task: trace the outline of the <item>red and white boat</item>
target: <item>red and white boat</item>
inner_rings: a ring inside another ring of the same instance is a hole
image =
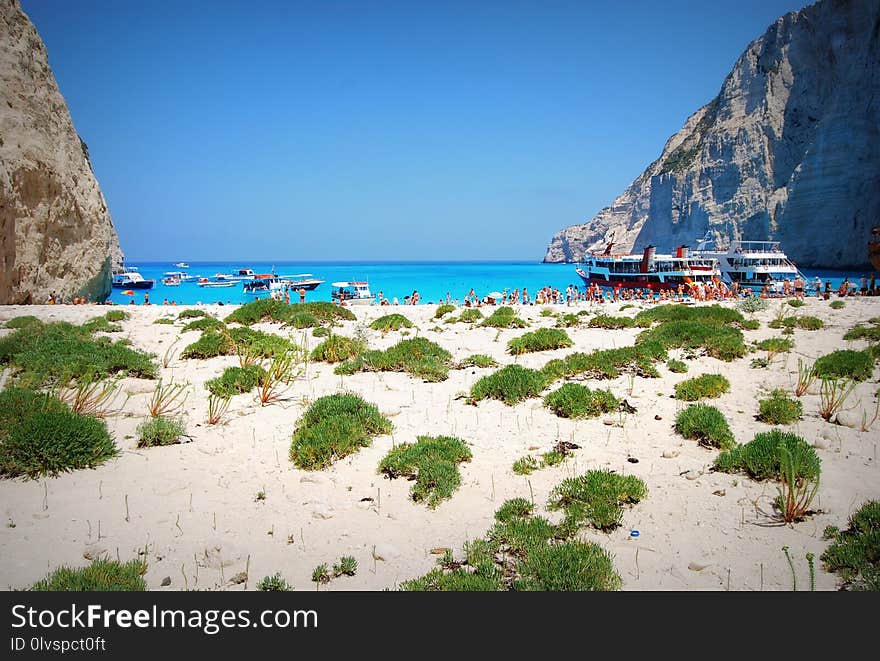
[[[717,259],[698,256],[690,256],[687,245],[676,249],[675,254],[657,254],[654,245],[648,245],[641,254],[617,254],[612,252],[613,242],[610,242],[602,253],[593,253],[583,259],[576,271],[588,288],[594,284],[608,288],[618,288],[649,289],[653,291],[677,290],[680,284],[687,289],[689,285],[696,283],[717,283],[722,280]]]
[[[375,303],[375,298],[372,294],[369,289],[368,283],[364,281],[356,281],[350,282],[347,281],[343,282],[333,282],[331,296],[332,300],[342,305],[368,305]]]

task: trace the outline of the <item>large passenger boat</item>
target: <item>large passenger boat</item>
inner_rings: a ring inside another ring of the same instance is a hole
[[[613,242],[610,242],[602,253],[593,253],[582,260],[576,271],[588,287],[596,284],[602,287],[617,288],[649,289],[653,291],[670,290],[677,290],[680,285],[686,288],[691,284],[698,283],[718,282],[721,275],[716,258],[690,255],[687,245],[676,249],[675,254],[657,254],[655,246],[650,245],[645,248],[642,254],[617,254],[612,252]]]
[[[799,277],[807,284],[807,279],[780,248],[780,243],[773,241],[732,241],[726,250],[710,249],[708,237],[704,237],[695,248],[694,254],[707,258],[717,259],[724,279],[730,284],[737,283],[740,289],[749,288],[755,291],[761,291],[765,285],[771,285]]]

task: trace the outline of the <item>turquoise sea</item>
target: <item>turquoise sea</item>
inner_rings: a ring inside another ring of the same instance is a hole
[[[162,285],[161,279],[167,271],[181,271],[210,278],[219,273],[237,273],[239,268],[249,268],[260,274],[275,271],[280,276],[308,273],[326,282],[313,291],[307,292],[307,301],[330,301],[331,283],[335,281],[366,280],[375,296],[381,290],[386,298],[404,303],[404,297],[418,290],[421,303],[437,303],[445,300],[448,293],[452,300],[460,303],[472,287],[480,298],[492,292],[527,288],[532,299],[536,291],[545,286],[555,287],[562,291],[571,283],[583,290],[583,283],[575,272],[575,264],[545,264],[538,262],[383,262],[189,262],[189,268],[182,269],[169,262],[131,262],[126,265],[137,268],[144,278],[156,280],[155,286],[149,290],[135,290],[134,296],[123,294],[121,289],[114,289],[110,300],[117,304],[144,303],[144,292],[149,293],[150,302],[158,304],[167,299],[178,304],[214,303],[237,304],[254,300],[256,296],[244,295],[240,281],[231,287],[214,289],[200,287],[194,282],[171,286]],[[846,276],[857,282],[863,273],[804,269],[804,274],[812,280],[818,275],[823,281],[830,279],[835,289]]]

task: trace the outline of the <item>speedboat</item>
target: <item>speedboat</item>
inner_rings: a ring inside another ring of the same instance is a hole
[[[216,281],[234,281],[238,279],[237,277],[231,274],[225,273],[217,273],[213,276]]]
[[[760,293],[764,286],[800,277],[805,283],[810,282],[780,248],[779,243],[774,241],[732,241],[726,250],[715,248],[709,249],[709,234],[698,243],[694,253],[703,257],[717,259],[722,276],[730,284],[737,283],[740,289],[747,288]]]
[[[321,284],[325,281],[317,279],[312,277],[312,274],[304,273],[306,274],[296,274],[289,276],[283,276],[281,277],[287,280],[290,288],[294,290],[303,289],[309,291],[316,289]]]
[[[375,299],[369,289],[368,283],[363,281],[354,281],[352,282],[333,282],[331,286],[335,289],[331,292],[331,299],[342,305],[368,305],[373,303]]]
[[[226,287],[231,287],[236,283],[232,281],[211,281],[206,278],[201,278],[197,283],[199,287],[217,288]]]
[[[716,258],[689,256],[687,245],[676,249],[675,254],[657,254],[655,246],[650,245],[645,248],[642,254],[615,254],[610,251],[614,243],[610,242],[602,253],[592,253],[583,259],[576,271],[587,287],[597,284],[601,287],[616,288],[649,289],[653,291],[676,290],[680,285],[687,287],[695,283],[718,282],[721,275]]]
[[[130,270],[125,272],[117,273],[112,276],[112,287],[126,289],[151,289],[154,285],[156,280],[150,279],[145,279],[139,272]]]
[[[173,265],[179,268],[189,268],[189,265],[185,262],[178,262],[180,263],[176,263]]]
[[[248,294],[257,295],[261,293],[265,293],[275,291],[279,291],[286,288],[288,284],[286,280],[274,274],[254,274],[253,277],[243,282],[243,293]]]

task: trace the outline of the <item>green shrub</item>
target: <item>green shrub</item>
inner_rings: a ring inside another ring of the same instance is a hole
[[[444,323],[454,323],[458,322],[465,323],[474,323],[483,319],[483,315],[478,308],[464,308],[458,318],[453,316],[446,319]]]
[[[25,476],[31,478],[85,468],[92,468],[119,454],[103,420],[74,413],[56,398],[19,388],[11,388],[0,392],[0,476],[7,477]]]
[[[189,318],[204,317],[208,316],[207,312],[200,309],[196,309],[188,308],[180,311],[177,317],[178,320],[188,319]]]
[[[678,413],[675,423],[676,431],[685,438],[696,440],[703,446],[725,449],[732,448],[735,444],[735,440],[724,415],[715,407],[703,404],[693,404]]]
[[[558,389],[548,394],[544,399],[544,404],[559,417],[578,418],[595,417],[618,409],[620,402],[609,390],[592,390],[582,385],[574,383],[566,383]]]
[[[469,461],[473,455],[461,439],[445,436],[432,437],[428,436],[418,436],[415,444],[405,443],[397,446],[389,452],[379,465],[379,472],[391,478],[404,477],[415,481],[410,494],[415,502],[426,501],[429,508],[434,508],[444,499],[450,498],[461,483],[461,477],[457,464]]]
[[[404,591],[433,591],[466,592],[497,591],[503,589],[503,583],[501,579],[501,572],[496,570],[488,575],[476,572],[472,573],[459,567],[450,572],[443,572],[440,568],[435,568],[425,576],[401,583],[400,588]]]
[[[122,310],[111,310],[104,315],[108,322],[118,322],[127,320],[131,317],[128,313]]]
[[[876,325],[869,327],[859,324],[844,334],[843,339],[848,341],[862,339],[868,340],[870,342],[880,342],[880,325]],[[9,326],[9,322],[7,322],[7,326]]]
[[[772,479],[779,479],[781,464],[781,446],[786,447],[792,454],[803,457],[797,477],[810,478],[817,478],[820,472],[821,462],[814,449],[802,438],[794,434],[775,429],[769,432],[763,432],[756,434],[753,440],[744,445],[738,445],[720,454],[715,461],[715,469],[726,473],[742,472],[757,480]]]
[[[211,329],[203,331],[198,340],[184,348],[180,355],[184,359],[206,359],[223,355],[231,355],[235,353],[235,344],[231,337],[228,333],[221,333]]]
[[[291,313],[285,325],[298,329],[313,328],[318,331],[321,324],[321,322],[318,318],[311,314],[306,312],[300,312],[296,313]],[[324,328],[324,330],[329,331],[328,329]]]
[[[356,315],[345,307],[339,306],[329,302],[319,302],[302,303],[292,304],[288,306],[289,310],[289,314],[291,318],[299,314],[309,314],[318,319],[326,323],[334,323],[338,321],[356,321]]]
[[[478,401],[488,398],[500,400],[508,405],[512,405],[531,397],[537,397],[546,386],[545,376],[539,371],[524,368],[518,365],[509,365],[497,371],[478,380],[471,388],[471,400]]]
[[[697,321],[683,320],[685,321],[669,321],[641,332],[636,339],[636,343],[656,342],[666,348],[704,349],[708,355],[726,361],[743,357],[746,353],[742,332],[738,329],[722,325]],[[657,309],[674,307],[667,305]]]
[[[756,320],[752,319],[747,319],[738,325],[744,330],[756,330],[760,328],[760,322]]]
[[[226,329],[226,324],[220,320],[216,318],[208,316],[204,316],[186,324],[182,330],[183,332],[198,330],[216,330],[221,331]]]
[[[581,476],[565,480],[551,491],[548,510],[565,510],[565,521],[562,526],[569,530],[574,530],[587,523],[600,530],[610,530],[620,525],[623,513],[622,505],[638,502],[647,496],[647,489],[643,481],[634,476],[623,476],[608,470],[592,470]]]
[[[443,304],[438,306],[436,310],[433,318],[438,319],[451,312],[453,312],[456,310],[456,306],[449,304]]]
[[[752,297],[741,300],[735,305],[739,311],[747,313],[753,313],[765,310],[770,306],[767,300],[759,297]]]
[[[733,309],[714,304],[710,306],[696,306],[680,304],[667,304],[656,306],[639,312],[634,319],[638,322],[698,322],[703,324],[720,326],[734,324],[741,324],[745,319],[740,312]]]
[[[291,317],[293,307],[282,301],[267,298],[253,301],[239,307],[226,317],[225,322],[230,323],[238,323],[244,326],[249,326],[262,321],[285,322]]]
[[[719,397],[730,390],[730,383],[725,377],[719,374],[705,374],[700,376],[685,380],[675,385],[675,397],[678,399],[691,402],[706,398],[710,399]]]
[[[508,341],[508,352],[514,355],[520,355],[526,353],[570,347],[574,344],[564,329],[550,328],[540,328]]]
[[[519,328],[523,328],[527,326],[526,322],[515,315],[515,311],[511,307],[502,306],[497,309],[479,325],[484,327],[507,328],[514,327]]]
[[[174,325],[174,320],[168,317],[161,317],[156,319],[153,323],[154,324],[169,325]]]
[[[312,332],[313,337],[329,337],[331,334],[331,330],[326,327],[316,327]]]
[[[757,419],[768,424],[775,425],[779,424],[784,425],[790,424],[801,419],[803,414],[803,408],[800,401],[790,399],[784,390],[780,389],[774,389],[768,398],[759,401],[759,411]]]
[[[504,522],[496,523],[492,529],[487,533],[488,542],[496,548],[507,547],[508,551],[515,555],[526,555],[535,549],[543,546],[557,536],[557,530],[550,522],[541,517],[528,517],[524,518],[511,518]]]
[[[551,359],[542,370],[549,382],[561,377],[571,377],[582,374],[594,379],[616,379],[622,371],[630,371],[646,377],[654,378],[660,376],[652,362],[667,358],[666,350],[657,342],[646,342],[635,346],[613,349],[599,350],[586,354],[578,352],[571,354],[561,361]]]
[[[621,317],[611,316],[601,313],[591,319],[588,325],[593,328],[616,329],[630,328],[636,325],[635,319],[628,317]],[[650,325],[650,322],[646,322],[645,326]]]
[[[555,325],[558,328],[567,328],[579,325],[580,320],[579,316],[575,314],[561,314],[558,318]]]
[[[448,372],[451,365],[451,353],[426,338],[418,337],[403,340],[384,351],[371,351],[363,354],[363,369],[373,371],[402,371],[430,382],[444,381],[448,376]]]
[[[364,366],[364,361],[362,356],[358,356],[358,357],[338,363],[334,369],[334,374],[341,375],[352,375],[362,371]]]
[[[527,475],[537,470],[541,467],[537,459],[531,456],[526,456],[515,461],[512,467],[513,472],[520,475]]]
[[[399,313],[394,313],[380,317],[373,321],[369,326],[371,329],[380,331],[384,333],[391,331],[396,331],[402,328],[412,328],[414,324],[407,318]]]
[[[106,316],[100,316],[91,319],[83,323],[80,327],[82,330],[89,334],[93,334],[97,332],[114,333],[122,331],[122,327],[117,324],[109,322]]]
[[[370,444],[372,437],[389,433],[393,430],[391,422],[381,415],[377,407],[366,402],[358,395],[346,393],[326,396],[316,400],[302,416],[293,434],[290,452],[290,458],[295,465],[306,470],[313,470],[328,467],[334,460],[343,458]]]
[[[66,382],[89,374],[100,377],[118,373],[145,378],[156,378],[157,368],[149,355],[130,348],[128,340],[123,339],[114,343],[107,337],[94,338],[88,330],[65,322],[55,322],[48,324],[34,324],[18,330],[0,339],[0,363],[9,365],[17,372],[22,385],[37,387],[50,383]]]
[[[312,360],[334,363],[345,361],[354,358],[363,354],[367,347],[363,341],[356,339],[340,335],[331,335],[314,349],[311,354]]]
[[[865,381],[871,377],[873,370],[873,356],[866,351],[838,350],[817,359],[814,366],[817,378],[850,378],[857,381]]]
[[[273,576],[266,576],[257,583],[256,588],[259,591],[271,591],[286,592],[293,591],[293,587],[281,576],[280,572],[276,572]]]
[[[796,299],[789,299],[787,302],[789,306],[796,308],[802,307],[807,304],[803,301],[803,300],[795,298]]]
[[[20,329],[32,326],[41,326],[42,322],[36,317],[32,315],[21,316],[15,317],[5,322],[5,327],[9,329]]]
[[[515,498],[506,501],[502,506],[494,515],[496,520],[501,523],[505,523],[511,520],[519,518],[525,518],[531,516],[534,509],[534,504],[523,498]]]
[[[458,368],[476,367],[483,368],[497,367],[498,363],[490,356],[483,354],[475,354],[465,358],[458,364]]]
[[[514,583],[514,589],[522,591],[616,591],[622,586],[622,580],[614,568],[610,554],[594,543],[587,543],[577,540],[571,540],[555,545],[543,545],[535,549],[525,558],[518,562],[517,570],[521,577]]]
[[[836,310],[841,309],[845,307],[845,303],[839,300],[835,300],[830,303],[829,302],[829,307]]]
[[[677,373],[685,373],[689,370],[687,364],[682,361],[673,359],[669,359],[667,362],[667,368],[670,372]]]
[[[801,316],[797,318],[797,326],[802,329],[807,330],[821,330],[824,326],[824,322],[820,319],[814,316]]]
[[[249,392],[256,387],[262,378],[266,375],[266,371],[260,366],[256,364],[250,364],[243,368],[239,367],[228,367],[221,376],[206,382],[205,387],[213,394],[223,398],[228,398],[238,394]]]
[[[832,535],[833,542],[821,556],[827,570],[839,574],[843,581],[843,589],[858,591],[880,591],[880,501],[873,500],[865,502],[859,510],[849,517],[849,529]]]
[[[270,333],[252,330],[248,328],[234,328],[228,331],[229,336],[234,344],[232,353],[238,351],[245,352],[260,358],[274,358],[297,348],[289,339]]]
[[[43,579],[30,587],[30,591],[85,592],[146,591],[147,587],[142,575],[147,571],[147,563],[138,559],[124,563],[103,559],[94,559],[90,565],[82,568],[73,568],[62,566]]]
[[[164,446],[178,443],[180,438],[186,431],[185,425],[182,419],[162,416],[152,416],[139,425],[136,432],[138,439],[137,447],[145,447]]]
[[[777,354],[790,351],[794,345],[794,341],[787,338],[769,338],[756,343],[755,344],[756,348],[767,351],[768,353],[768,360]]]

